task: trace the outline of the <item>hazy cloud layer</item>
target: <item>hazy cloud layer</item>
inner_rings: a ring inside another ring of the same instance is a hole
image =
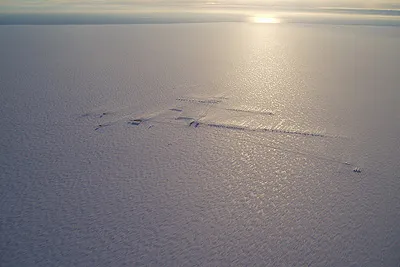
[[[171,0],[115,0],[117,1],[109,0],[0,0],[0,9],[7,13],[20,12],[24,13],[29,12],[92,12],[123,11],[154,10],[172,10],[213,9],[220,10],[226,8],[250,8],[301,9],[305,8],[309,9],[330,8],[354,8],[377,9],[400,9],[400,4],[398,0],[248,0],[250,1],[242,0]]]

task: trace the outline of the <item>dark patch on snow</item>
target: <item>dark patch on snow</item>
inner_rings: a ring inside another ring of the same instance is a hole
[[[143,121],[140,119],[133,119],[135,120],[130,120],[128,123],[128,124],[137,126],[138,125]]]
[[[190,126],[194,126],[196,129],[198,127],[200,123],[196,121],[195,122],[194,120],[190,122],[189,125]]]
[[[182,109],[176,108],[172,108],[170,109],[171,111],[182,112]]]
[[[106,112],[104,112],[100,115],[100,119],[101,118],[104,116],[108,115],[110,113]]]
[[[176,100],[180,101],[189,102],[205,104],[217,104],[222,102],[222,100],[216,99],[205,99],[189,98],[177,98]]]

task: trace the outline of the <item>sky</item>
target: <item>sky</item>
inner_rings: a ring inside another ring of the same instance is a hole
[[[355,8],[368,9],[391,9],[400,10],[400,4],[398,0],[129,0],[33,0],[0,0],[0,13],[28,13],[32,12],[49,13],[78,12],[116,12],[123,11],[125,12],[143,10],[152,11],[185,10],[206,9],[255,8],[296,9],[310,9],[333,8],[351,9]]]
[[[390,25],[400,26],[400,0],[0,0],[0,25],[19,24],[110,24],[153,23],[200,22],[249,22],[278,23],[319,23],[342,24],[373,25]]]

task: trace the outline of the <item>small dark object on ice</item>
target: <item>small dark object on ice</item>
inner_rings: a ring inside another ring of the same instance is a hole
[[[135,120],[131,120],[129,123],[132,125],[138,125],[143,121],[140,119],[133,119]]]
[[[353,172],[357,173],[361,173],[361,169],[357,167],[353,169]]]
[[[182,109],[176,108],[172,108],[170,109],[171,111],[182,112]]]
[[[189,124],[189,126],[193,126],[192,125],[196,128],[199,126],[199,122],[195,121],[191,121]]]
[[[95,130],[97,130],[101,128],[103,126],[100,124],[99,123],[98,127],[95,128]]]

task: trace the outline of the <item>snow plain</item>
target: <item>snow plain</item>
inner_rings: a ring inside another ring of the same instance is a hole
[[[1,26],[0,73],[0,179],[1,266],[398,266],[400,262],[400,54],[400,27],[228,23],[192,24],[41,26]]]

